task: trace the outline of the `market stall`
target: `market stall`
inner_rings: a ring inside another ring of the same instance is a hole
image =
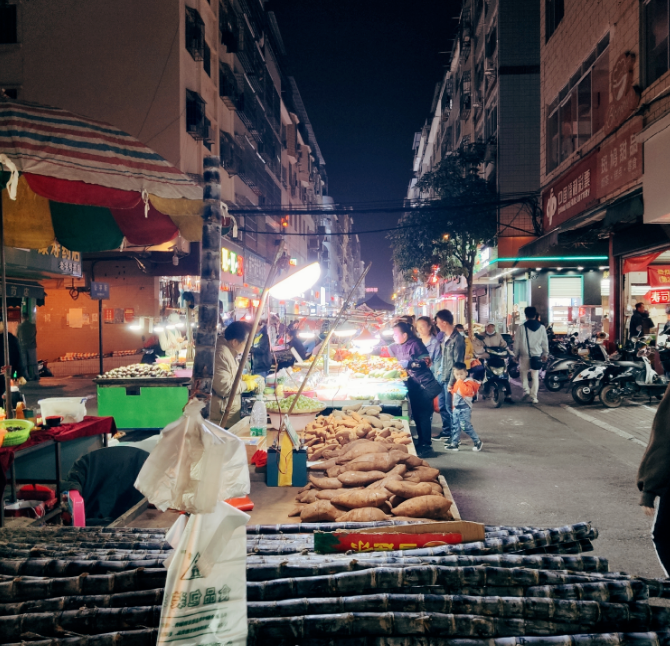
[[[184,406],[188,400],[190,377],[177,375],[167,364],[136,364],[112,370],[93,380],[97,387],[98,410],[101,415],[108,415],[114,418],[119,429],[153,429],[160,430],[180,417]]]

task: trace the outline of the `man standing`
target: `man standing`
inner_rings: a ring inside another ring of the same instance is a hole
[[[25,368],[26,376],[29,381],[39,381],[39,373],[37,363],[37,346],[36,341],[37,329],[35,323],[31,322],[28,315],[24,313],[22,320],[17,329],[18,340],[21,354],[21,362]]]
[[[635,309],[630,319],[629,332],[629,338],[632,338],[641,335],[647,334],[647,329],[644,329],[650,327],[647,322],[649,318],[648,312],[646,311],[644,303],[640,302],[635,305]],[[643,328],[640,330],[637,328]]]
[[[547,355],[549,351],[546,329],[537,319],[537,311],[535,307],[529,306],[524,309],[526,322],[517,329],[514,342],[515,357],[519,363],[525,400],[529,396],[533,404],[538,404],[539,372],[543,356]],[[532,381],[530,388],[528,382],[528,371],[531,371]]]
[[[465,357],[465,340],[453,324],[453,314],[448,310],[444,309],[436,312],[435,321],[440,333],[437,338],[441,345],[441,361],[439,369],[435,371],[435,377],[443,384],[443,394],[439,396],[440,414],[442,421],[442,431],[437,439],[443,439],[449,442],[454,424],[452,412],[452,394],[449,389],[454,384],[453,373],[454,363],[463,362]]]

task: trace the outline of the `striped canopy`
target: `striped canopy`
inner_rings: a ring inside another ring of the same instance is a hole
[[[0,180],[2,199],[6,246],[41,249],[56,242],[73,251],[91,252],[117,249],[125,239],[129,244],[147,246],[165,243],[180,234],[187,240],[195,241],[201,238],[202,189],[187,176],[141,142],[113,126],[56,108],[0,99],[0,170],[4,171]]]

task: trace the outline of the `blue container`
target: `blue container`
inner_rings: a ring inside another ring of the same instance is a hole
[[[306,450],[297,451],[293,449],[293,466],[292,487],[302,487],[307,485],[307,455]],[[279,471],[279,452],[274,448],[270,447],[267,452],[267,463],[266,482],[267,486],[274,487],[278,487]]]

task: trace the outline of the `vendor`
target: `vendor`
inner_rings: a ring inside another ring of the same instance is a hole
[[[218,339],[212,385],[211,419],[216,423],[221,424],[239,365],[239,356],[245,346],[251,327],[250,323],[235,321],[225,329],[223,337]],[[245,382],[240,380],[226,425],[230,427],[240,419],[241,401],[240,394],[246,390]]]
[[[298,337],[297,330],[289,328],[287,331],[286,336],[287,344],[289,348],[295,349],[298,354],[303,362],[309,355],[309,353],[302,342]]]
[[[252,368],[253,374],[266,378],[272,369],[271,344],[267,322],[261,322],[261,327],[255,336],[251,350],[252,362]]]

